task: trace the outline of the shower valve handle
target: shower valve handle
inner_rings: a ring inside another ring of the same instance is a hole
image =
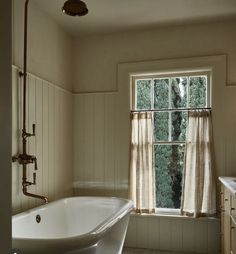
[[[36,185],[36,173],[33,173],[33,185]]]
[[[35,124],[32,124],[32,128],[33,132],[32,131],[32,136],[35,136]]]
[[[25,140],[27,140],[25,139],[33,136],[35,136],[35,124],[32,124],[32,133],[29,133],[24,130],[22,130],[22,138]]]
[[[35,156],[34,161],[34,169],[37,170],[38,170],[37,159]]]

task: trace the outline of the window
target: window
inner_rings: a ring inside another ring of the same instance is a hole
[[[156,208],[175,209],[180,209],[182,185],[182,176],[184,161],[187,121],[187,109],[206,108],[210,106],[210,96],[209,92],[210,76],[210,72],[189,72],[185,73],[179,73],[160,75],[133,76],[132,97],[132,108],[136,111],[141,111],[148,110],[152,111],[153,117],[153,165],[155,173],[156,203]]]

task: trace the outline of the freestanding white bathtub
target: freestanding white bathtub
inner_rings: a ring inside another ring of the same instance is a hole
[[[22,254],[112,254],[121,254],[129,219],[129,215],[133,207],[132,201],[118,198],[94,197],[73,197],[52,202],[34,209],[29,210],[20,214],[13,216],[12,223],[13,253]]]

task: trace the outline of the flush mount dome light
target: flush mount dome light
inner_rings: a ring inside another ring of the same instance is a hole
[[[87,14],[88,12],[87,6],[86,5],[83,1],[79,0],[67,0],[64,4],[62,8],[63,13],[64,13],[71,16],[83,16]]]

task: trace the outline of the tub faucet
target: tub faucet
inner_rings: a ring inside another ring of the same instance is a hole
[[[39,195],[33,194],[34,193],[29,193],[27,190],[27,188],[29,185],[36,184],[36,173],[33,174],[34,178],[33,182],[29,182],[27,181],[22,184],[23,186],[23,194],[30,197],[39,199],[43,200],[46,205],[49,202],[47,197]]]
[[[35,156],[26,154],[20,154],[12,157],[12,162],[16,162],[16,161],[20,164],[22,165],[27,164],[34,163],[34,169],[36,170],[38,169],[37,164],[37,158]]]
[[[27,188],[32,185],[36,185],[36,173],[33,173],[33,180],[32,182],[27,180],[27,165],[33,163],[34,165],[34,169],[37,170],[38,168],[37,164],[37,160],[36,156],[27,154],[26,150],[27,144],[27,138],[34,136],[35,136],[35,124],[33,124],[33,132],[31,133],[26,132],[25,128],[23,128],[22,133],[23,153],[13,156],[12,157],[12,162],[18,162],[23,167],[22,186],[22,190],[24,195],[35,198],[41,199],[46,203],[48,203],[48,198],[44,196],[38,195],[31,193],[28,192]]]

